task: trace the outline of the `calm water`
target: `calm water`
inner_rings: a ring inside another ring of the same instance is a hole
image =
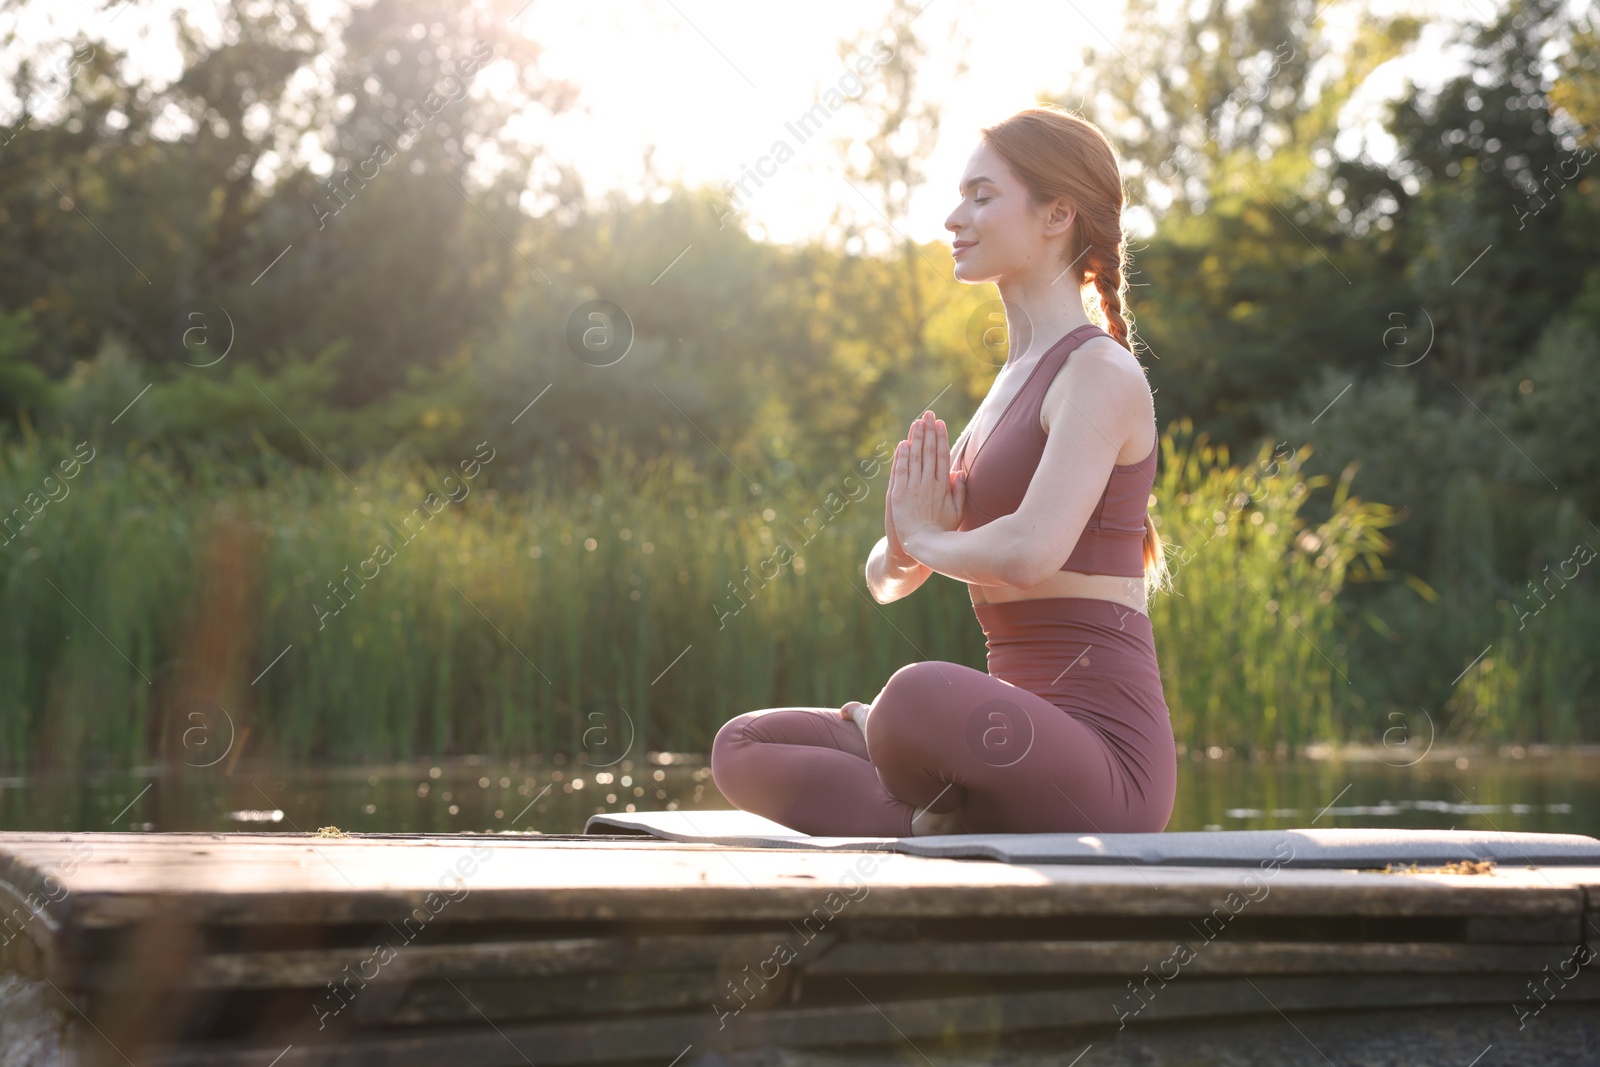
[[[588,816],[600,811],[726,808],[703,754],[653,753],[648,761],[623,760],[603,768],[560,757],[548,762],[500,761],[476,757],[422,764],[293,771],[240,767],[232,774],[184,767],[179,774],[151,768],[110,775],[0,779],[0,830],[311,831],[329,825],[353,832],[539,831],[545,833],[581,833]],[[1566,832],[1600,836],[1600,750],[1433,751],[1411,766],[1392,765],[1379,753],[1277,763],[1187,756],[1180,765],[1178,803],[1168,830],[1333,826],[1377,826]]]

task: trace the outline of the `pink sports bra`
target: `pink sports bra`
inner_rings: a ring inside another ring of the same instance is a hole
[[[964,469],[968,471],[966,509],[958,530],[976,529],[1003,515],[1013,514],[1020,504],[1038,466],[1047,439],[1039,420],[1044,393],[1071,352],[1096,333],[1109,336],[1099,327],[1089,323],[1070,332],[1041,356],[1020,390],[1014,396],[972,460]],[[1134,577],[1144,575],[1142,551],[1148,500],[1154,479],[1160,435],[1147,457],[1137,464],[1114,466],[1103,494],[1073,550],[1060,570]],[[961,457],[967,453],[970,438],[962,444]],[[1013,408],[1021,415],[1013,419]]]

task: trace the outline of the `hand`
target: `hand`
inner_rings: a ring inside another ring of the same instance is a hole
[[[871,704],[851,700],[841,707],[840,714],[842,719],[854,722],[865,738],[867,718],[871,710]]]
[[[952,479],[950,469],[950,449],[945,424],[929,411],[912,424],[907,440],[900,443],[894,456],[887,500],[887,523],[893,523],[903,551],[915,558],[906,544],[917,534],[927,531],[952,531],[960,525],[966,502],[965,473]]]
[[[891,506],[895,492],[895,472],[898,467],[897,463],[891,462],[890,476],[885,499],[885,515],[884,522],[887,545],[886,564],[890,572],[909,573],[921,567],[921,563],[906,551],[897,531]]]

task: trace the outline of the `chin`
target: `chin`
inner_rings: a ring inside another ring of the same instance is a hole
[[[953,275],[956,280],[975,284],[991,280],[973,265],[969,258],[953,261]]]

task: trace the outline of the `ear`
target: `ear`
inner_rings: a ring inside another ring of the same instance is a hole
[[[1045,236],[1052,237],[1067,231],[1075,220],[1077,206],[1063,196],[1051,204],[1045,219]]]

